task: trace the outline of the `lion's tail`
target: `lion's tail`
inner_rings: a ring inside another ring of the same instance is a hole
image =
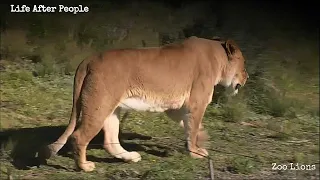
[[[48,146],[47,152],[45,152],[45,158],[47,159],[56,154],[64,145],[67,141],[70,136],[73,132],[76,126],[77,119],[79,118],[81,110],[81,101],[79,97],[81,92],[84,79],[86,77],[87,73],[87,68],[88,62],[91,60],[87,59],[80,63],[76,71],[75,78],[74,76],[73,103],[72,110],[68,126],[67,127],[63,134],[53,143]]]

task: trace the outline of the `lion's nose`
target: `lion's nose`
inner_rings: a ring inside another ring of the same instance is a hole
[[[235,86],[235,90],[236,90],[240,89],[241,85],[239,83]]]

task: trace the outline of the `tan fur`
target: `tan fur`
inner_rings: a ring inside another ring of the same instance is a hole
[[[128,161],[138,162],[142,157],[136,152],[129,152],[122,148],[118,140],[119,126],[119,113],[121,109],[133,109],[147,111],[165,112],[169,117],[178,122],[185,128],[187,146],[191,156],[200,158],[209,155],[202,143],[207,137],[201,122],[207,106],[211,101],[215,85],[220,84],[234,88],[237,84],[244,85],[248,77],[244,64],[244,59],[238,46],[231,39],[225,42],[194,37],[190,37],[181,43],[173,44],[155,48],[110,50],[93,56],[84,60],[78,67],[74,80],[73,106],[69,124],[66,130],[57,141],[49,146],[50,153],[53,154],[60,150],[70,136],[74,149],[74,156],[77,166],[84,171],[93,171],[94,163],[86,160],[86,147],[93,137],[95,137],[102,128],[105,134],[105,149],[115,157]],[[79,127],[74,131],[80,112],[82,112]]]

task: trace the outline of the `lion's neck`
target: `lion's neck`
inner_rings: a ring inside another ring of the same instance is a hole
[[[214,71],[213,72],[213,77],[215,77],[215,79],[213,79],[213,83],[215,87],[217,85],[223,83],[224,79],[226,79],[227,69],[227,64],[220,61],[219,63],[219,61],[212,64],[213,67],[212,67]]]
[[[230,85],[232,81],[232,79],[235,73],[235,70],[234,70],[227,65],[229,64],[226,64],[222,69],[221,73],[221,77],[220,80],[218,84],[222,85],[226,87],[230,86]]]

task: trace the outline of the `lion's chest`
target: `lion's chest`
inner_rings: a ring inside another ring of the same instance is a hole
[[[143,111],[154,112],[163,112],[169,109],[175,109],[180,108],[183,104],[184,101],[183,100],[169,101],[163,102],[165,101],[148,101],[143,99],[137,98],[129,98],[122,100],[119,105],[122,109],[129,110]]]

